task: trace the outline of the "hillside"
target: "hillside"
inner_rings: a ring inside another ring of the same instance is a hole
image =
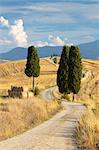
[[[82,79],[81,87],[80,91],[78,95],[78,98],[84,101],[85,101],[85,103],[87,102],[93,105],[95,103],[93,102],[98,102],[99,104],[99,61],[85,60],[83,60],[83,67],[85,71],[86,75],[85,74],[85,78]]]
[[[96,40],[96,41],[88,43],[86,43],[78,45],[78,46],[80,49],[82,57],[88,59],[99,59],[99,40]],[[0,59],[11,60],[17,60],[26,59],[27,55],[27,48],[18,47],[13,49],[12,50],[5,53],[1,53],[0,55]],[[44,46],[46,47],[41,47],[37,48],[40,58],[42,58],[50,56],[54,54],[59,55],[61,54],[62,47],[60,46]]]
[[[3,63],[0,64],[0,93],[1,95],[5,95],[5,94],[7,91],[11,86],[11,85],[18,86],[26,86],[30,88],[32,87],[32,78],[27,77],[24,73],[25,66],[26,62],[25,60],[21,60],[19,61],[11,61]],[[40,89],[44,88],[43,89],[56,84],[56,74],[55,72],[57,69],[56,65],[55,65],[47,60],[48,59],[41,59],[40,62],[41,69],[41,73],[39,77],[37,79],[35,78],[36,84]]]
[[[3,95],[7,89],[9,89],[11,85],[22,86],[28,86],[30,89],[32,86],[32,78],[28,78],[24,73],[25,63],[27,62],[24,60],[20,60],[22,61],[13,61],[2,63],[0,65],[0,94]],[[85,77],[82,81],[81,89],[78,95],[78,99],[79,98],[86,101],[86,99],[89,100],[93,100],[97,101],[99,98],[99,61],[97,60],[89,60],[83,59],[82,64],[83,62],[83,68],[85,72],[86,79],[85,81]],[[40,62],[41,70],[41,74],[36,80],[36,84],[40,89],[44,88],[43,89],[51,86],[56,85],[56,76],[57,66],[53,64],[47,59],[41,59]]]

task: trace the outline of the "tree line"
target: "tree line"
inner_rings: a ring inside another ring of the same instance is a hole
[[[82,72],[82,65],[81,60],[80,51],[78,47],[73,45],[70,47],[69,47],[65,45],[63,48],[59,64],[59,67],[57,73],[57,85],[60,93],[65,94],[73,93],[73,101],[74,99],[74,95],[78,93],[80,89],[81,78]],[[27,63],[26,62],[25,74],[29,77],[33,77],[33,87],[32,89],[34,93],[34,78],[39,76],[40,74],[40,70],[39,57],[36,48],[33,46],[32,46],[28,48]]]

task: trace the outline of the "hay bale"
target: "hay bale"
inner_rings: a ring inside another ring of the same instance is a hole
[[[22,99],[22,91],[19,95],[19,98]]]
[[[20,87],[21,91],[22,93],[23,91],[23,87]]]
[[[8,93],[9,97],[16,98],[22,98],[23,87],[21,87],[11,86],[11,90],[8,90]]]
[[[13,86],[11,86],[11,92],[13,90]]]
[[[11,86],[11,91],[17,91],[17,87],[15,86]]]
[[[11,97],[11,90],[8,90],[8,96]]]

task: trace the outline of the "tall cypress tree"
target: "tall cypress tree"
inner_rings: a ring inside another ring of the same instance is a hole
[[[77,94],[79,92],[80,88],[81,79],[82,71],[82,66],[80,52],[79,48],[76,46],[72,46],[70,47],[69,58],[69,80],[68,81],[69,85],[69,89],[73,94],[73,101],[74,99],[74,94]]]
[[[28,48],[27,63],[26,62],[25,74],[29,77],[33,77],[33,93],[34,91],[34,78],[39,76],[40,72],[39,58],[36,48],[33,46],[32,46]]]
[[[59,67],[57,73],[57,82],[58,88],[60,93],[65,93],[65,94],[69,93],[68,84],[68,72],[69,74],[68,70],[69,72],[68,63],[69,51],[69,47],[68,46],[64,46],[62,52],[60,60]]]

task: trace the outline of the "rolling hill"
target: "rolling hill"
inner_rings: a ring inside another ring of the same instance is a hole
[[[94,41],[89,43],[86,43],[78,45],[80,49],[82,57],[88,59],[99,59],[99,40]],[[5,53],[1,53],[0,55],[0,59],[9,60],[15,60],[26,59],[27,55],[27,48],[19,47],[17,47],[13,49],[12,50]],[[54,54],[56,55],[60,55],[62,50],[62,46],[43,46],[45,47],[41,47],[37,48],[40,58],[42,58],[50,56]]]

